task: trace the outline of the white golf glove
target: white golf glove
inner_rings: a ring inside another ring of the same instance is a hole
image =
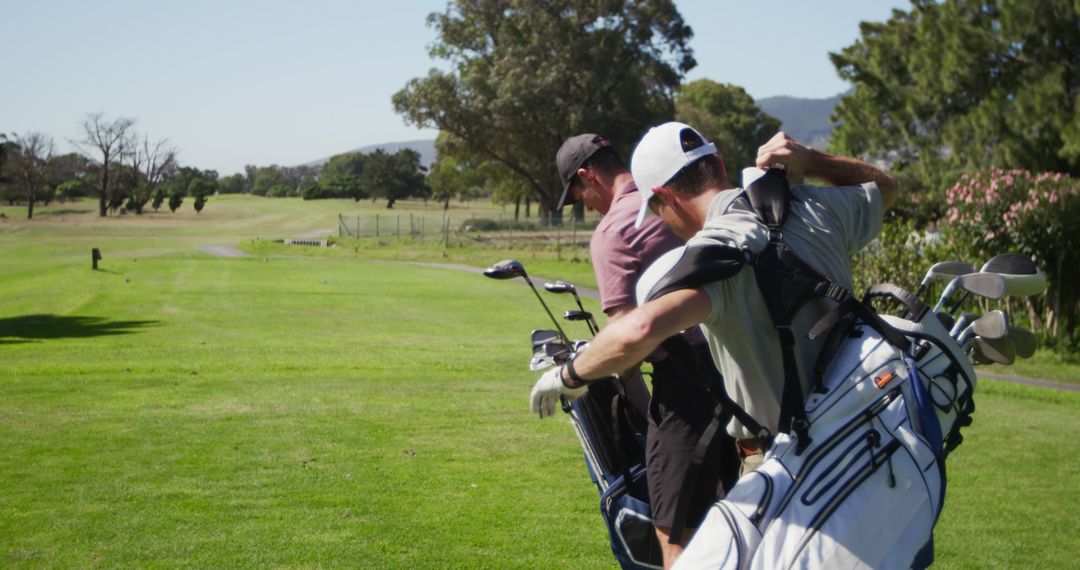
[[[561,396],[565,396],[569,402],[584,394],[587,389],[586,385],[578,388],[570,388],[563,383],[561,374],[562,365],[551,369],[544,373],[534,385],[530,398],[532,412],[537,413],[541,419],[554,415]]]

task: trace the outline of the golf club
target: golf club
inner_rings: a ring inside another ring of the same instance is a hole
[[[1016,354],[1014,345],[1008,338],[994,339],[985,339],[977,336],[973,338],[971,346],[974,351],[994,363],[1005,365],[1011,365],[1015,360]]]
[[[487,277],[494,279],[502,280],[511,279],[517,277],[522,277],[530,287],[548,315],[554,324],[562,339],[565,343],[569,344],[570,340],[561,327],[559,323],[539,294],[531,280],[528,276],[522,264],[515,260],[505,260],[497,263],[484,270],[483,274]]]
[[[915,295],[918,297],[923,293],[931,281],[936,280],[947,282],[961,275],[976,272],[975,268],[969,264],[956,261],[945,261],[934,264],[929,269],[920,283]]]
[[[597,333],[598,329],[591,313],[583,310],[567,310],[564,314],[564,318],[569,321],[585,321],[589,329],[591,334],[595,335]]]
[[[1030,358],[1035,352],[1037,348],[1037,339],[1035,335],[1032,331],[1026,329],[1010,326],[1008,332],[1008,337],[1014,344],[1016,351],[1016,356],[1020,358]]]
[[[1005,293],[1005,279],[1001,275],[980,272],[962,275],[949,282],[938,301],[932,310],[938,312],[957,290],[961,290],[991,299],[1000,299]]]
[[[1027,296],[1039,294],[1045,291],[1046,285],[1045,275],[1028,256],[1016,253],[1009,253],[996,256],[987,261],[980,270],[980,273],[990,273],[1000,275],[1005,281],[1005,295],[1012,296]],[[949,312],[953,312],[968,297],[966,292],[953,306]]]
[[[983,315],[969,324],[956,339],[958,344],[963,345],[973,335],[977,336],[986,340],[996,340],[1005,338],[1008,334],[1009,324],[1006,316],[1001,310],[994,310]]]
[[[587,312],[584,308],[575,285],[562,280],[559,280],[545,283],[545,289],[552,293],[561,294],[570,293],[573,297],[580,311]],[[590,315],[589,323],[592,335],[595,335],[599,330],[598,324]]]

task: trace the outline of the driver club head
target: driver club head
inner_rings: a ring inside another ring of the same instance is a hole
[[[565,281],[558,280],[545,283],[544,287],[549,292],[560,294],[567,293],[576,294],[577,291],[574,285]]]
[[[519,277],[523,277],[527,275],[522,264],[516,260],[504,260],[490,266],[482,273],[487,277],[494,279],[504,280]]]
[[[1005,295],[1014,296],[1027,296],[1040,294],[1046,290],[1046,276],[1028,256],[1016,253],[1008,253],[996,256],[987,261],[980,270],[980,272],[998,274],[1005,280]]]

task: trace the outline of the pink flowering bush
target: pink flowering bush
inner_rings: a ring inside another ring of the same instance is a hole
[[[1032,173],[1025,170],[992,169],[963,175],[957,183],[947,190],[945,223],[956,244],[976,259],[984,260],[996,254],[1013,251],[1030,255],[1047,274],[1049,285],[1048,294],[1045,299],[1032,299],[1030,304],[1032,321],[1049,338],[1073,345],[1080,288],[1080,181],[1059,173]]]

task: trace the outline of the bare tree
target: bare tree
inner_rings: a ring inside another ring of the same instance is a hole
[[[135,179],[130,189],[131,193],[129,203],[134,210],[136,214],[142,214],[144,206],[151,198],[159,185],[176,166],[177,149],[168,145],[168,139],[161,139],[153,143],[148,135],[144,135],[141,141],[135,141],[129,146],[128,157]]]
[[[28,206],[28,219],[32,219],[34,206],[37,201],[43,198],[43,193],[47,190],[50,177],[49,168],[49,162],[55,150],[53,138],[40,132],[32,132],[22,135],[15,135],[14,146],[8,158],[8,168],[11,173],[20,198],[26,199]]]
[[[84,132],[84,139],[77,141],[73,141],[89,158],[99,161],[100,171],[97,189],[99,196],[99,215],[105,218],[111,197],[109,184],[111,169],[119,160],[124,152],[125,142],[129,140],[128,133],[135,121],[127,118],[107,119],[102,112],[87,115],[82,124]]]

